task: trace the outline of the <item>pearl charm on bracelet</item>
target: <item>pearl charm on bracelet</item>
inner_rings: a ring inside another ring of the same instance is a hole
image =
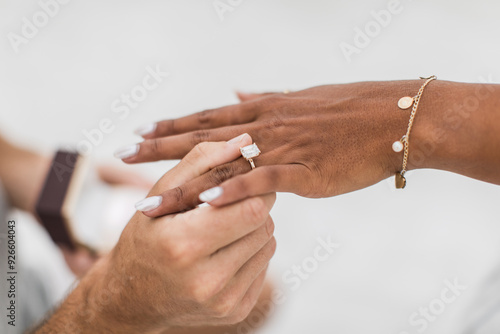
[[[402,151],[404,148],[404,144],[406,140],[406,135],[403,135],[401,139],[397,141],[396,141],[392,144],[392,148],[394,152],[398,153]]]
[[[399,140],[397,141],[395,141],[392,145],[392,147],[393,151],[398,153],[402,151],[404,147],[403,143]]]

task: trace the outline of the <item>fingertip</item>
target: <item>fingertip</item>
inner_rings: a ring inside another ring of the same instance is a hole
[[[231,186],[231,180],[229,180],[216,187],[210,189],[200,194],[200,201],[207,203],[211,206],[220,207],[232,204],[241,200],[242,199],[246,199],[240,196],[236,196],[232,195]],[[213,192],[213,197],[206,201],[202,200],[207,198],[204,193],[209,191]],[[229,182],[229,188],[227,185]]]
[[[138,144],[133,144],[135,145],[130,145],[118,148],[113,154],[115,158],[120,159],[124,161],[129,160],[137,155],[140,149],[140,145]]]
[[[227,141],[228,144],[235,145],[235,146],[242,145],[247,145],[247,143],[252,143],[252,139],[250,135],[248,133],[244,133],[240,135]]]
[[[241,156],[241,148],[251,145],[253,141],[252,137],[247,133],[244,133],[226,142],[226,151],[225,155],[232,160],[233,160]]]
[[[204,203],[208,203],[212,204],[213,202],[214,201],[222,196],[224,192],[223,188],[219,186],[217,186],[204,191],[198,195],[199,199],[199,200]]]
[[[247,133],[244,134],[247,135],[243,137],[243,142],[241,142],[245,145],[249,145],[253,143],[253,140],[251,136]]]
[[[156,210],[162,204],[163,198],[162,196],[152,196],[144,199],[136,203],[135,206],[136,210],[143,212],[146,215],[150,217],[154,217],[155,215],[153,214]]]
[[[135,129],[134,132],[135,134],[140,136],[144,138],[148,136],[152,136],[156,130],[157,128],[157,123],[147,123]]]

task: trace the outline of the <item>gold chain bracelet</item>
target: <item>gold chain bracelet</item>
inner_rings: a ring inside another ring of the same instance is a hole
[[[427,78],[420,77],[420,79],[426,80],[421,87],[415,97],[408,97],[410,96],[402,97],[398,102],[398,107],[404,110],[409,108],[413,105],[410,117],[406,134],[399,140],[393,143],[392,148],[395,152],[401,152],[404,148],[404,153],[402,165],[402,169],[400,172],[396,172],[395,177],[395,185],[397,189],[403,189],[406,185],[406,179],[404,176],[407,166],[409,154],[409,142],[410,134],[413,124],[420,100],[424,91],[425,87],[432,81],[438,78],[434,75]]]

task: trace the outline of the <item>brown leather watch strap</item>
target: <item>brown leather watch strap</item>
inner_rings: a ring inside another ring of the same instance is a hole
[[[64,208],[66,204],[71,183],[74,176],[79,154],[74,152],[58,151],[54,158],[36,205],[36,212],[40,221],[44,226],[55,243],[66,246],[72,250],[76,249],[76,243],[72,234],[69,219],[70,219],[65,212]]]

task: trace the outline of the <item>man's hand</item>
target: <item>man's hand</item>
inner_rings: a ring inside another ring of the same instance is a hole
[[[108,283],[118,276],[127,279],[119,285],[118,292],[110,297],[112,307],[103,307],[101,312],[108,324],[132,326],[138,324],[137,329],[160,329],[171,326],[227,325],[236,323],[244,319],[254,306],[260,294],[268,263],[274,253],[276,244],[273,236],[274,224],[268,213],[275,200],[274,195],[252,198],[224,208],[205,207],[172,217],[168,216],[152,220],[138,213],[127,226],[117,247],[111,256],[107,273],[96,289],[97,295],[110,288]]]
[[[275,251],[276,243],[273,236],[274,224],[269,214],[275,200],[275,193],[264,196],[250,198],[237,203],[219,208],[211,207],[202,207],[184,213],[152,219],[139,212],[130,220],[113,252],[99,261],[62,306],[40,331],[42,333],[51,331],[77,333],[96,332],[132,332],[155,333],[173,326],[193,326],[234,324],[244,319],[256,303],[263,285],[267,266]],[[252,141],[246,134],[232,142],[206,143],[199,145],[157,183],[151,192],[149,198],[156,198],[164,189],[182,184],[218,165],[235,159],[239,153],[238,147]]]

